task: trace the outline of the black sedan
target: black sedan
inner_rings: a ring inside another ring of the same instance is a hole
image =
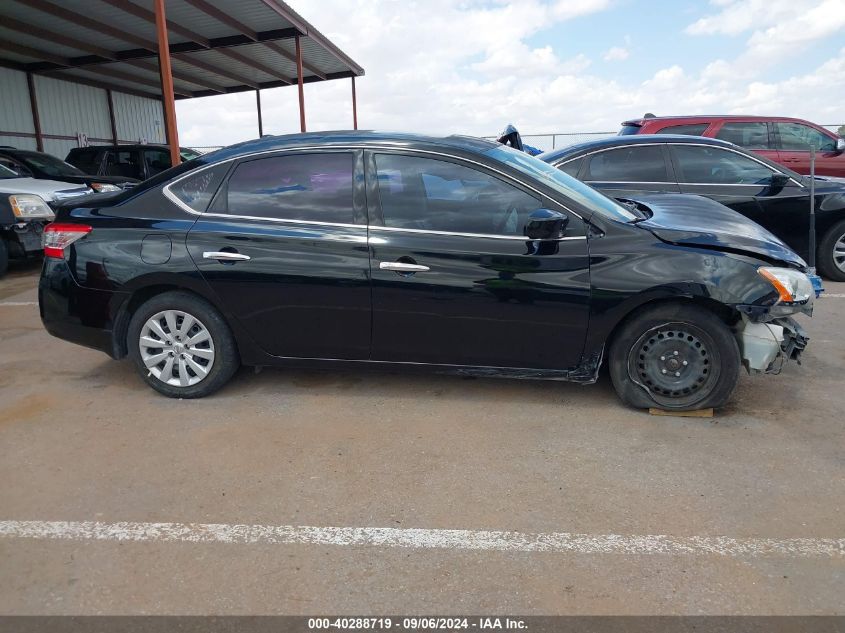
[[[650,192],[690,193],[706,196],[730,207],[768,229],[807,260],[809,253],[810,179],[728,142],[708,138],[674,135],[637,135],[615,137],[583,143],[542,154],[539,158],[613,197],[624,198]],[[845,183],[822,179],[815,180],[817,263],[820,273],[832,280],[845,282]]]
[[[241,364],[426,369],[456,374],[594,382],[605,358],[620,398],[632,406],[683,409],[718,406],[728,401],[742,364],[753,373],[773,372],[800,354],[807,340],[793,315],[811,312],[814,295],[802,260],[771,234],[719,204],[702,197],[660,196],[624,206],[535,158],[495,143],[467,137],[438,138],[366,132],[340,132],[264,138],[220,150],[173,168],[124,193],[63,206],[45,233],[46,257],[39,288],[40,315],[50,334],[133,361],[144,381],[170,397],[200,397],[219,389]],[[710,214],[706,227],[697,218]]]
[[[6,147],[0,147],[0,164],[14,172],[21,177],[59,181],[90,186],[95,192],[110,192],[117,191],[136,185],[139,179],[122,176],[104,176],[88,174],[74,166],[50,154],[43,152]]]

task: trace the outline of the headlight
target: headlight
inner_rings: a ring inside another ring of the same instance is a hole
[[[108,192],[121,191],[120,187],[113,184],[107,183],[99,183],[95,182],[91,184],[91,186],[95,192]]]
[[[778,304],[787,304],[806,303],[815,293],[811,281],[803,272],[787,268],[759,267],[757,272],[769,281],[777,291],[779,295]]]
[[[18,194],[9,196],[9,202],[13,212],[16,217],[23,220],[32,219],[51,219],[55,216],[50,208],[40,196],[32,194]]]

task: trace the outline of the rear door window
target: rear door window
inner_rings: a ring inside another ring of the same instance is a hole
[[[377,154],[375,158],[377,169],[379,196],[385,225],[389,227],[459,233],[506,235],[522,235],[524,224],[531,212],[541,207],[540,200],[498,178],[473,168],[442,160],[392,154]]]
[[[590,155],[586,174],[584,180],[588,181],[619,182],[669,182],[669,176],[662,145],[651,145],[647,146],[630,146],[610,149]]]
[[[765,165],[739,153],[714,146],[692,145],[673,145],[671,149],[674,153],[680,170],[679,181],[686,184],[723,184],[727,185],[750,184],[765,184],[770,181],[774,171]]]
[[[275,156],[242,162],[235,169],[227,182],[226,201],[227,212],[231,214],[251,217],[348,224],[353,223],[353,155],[349,152],[336,152]]]
[[[768,124],[764,122],[725,122],[716,134],[716,138],[727,141],[748,149],[771,149],[771,145],[769,141]]]

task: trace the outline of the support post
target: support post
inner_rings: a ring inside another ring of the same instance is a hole
[[[306,124],[304,104],[304,93],[303,74],[302,55],[300,37],[298,34],[295,38],[296,61],[297,69],[299,107],[301,132],[306,133]]]
[[[43,139],[38,110],[36,92],[32,73],[27,73],[27,81],[34,129],[36,141],[36,146],[38,151],[43,151]]]
[[[112,89],[106,89],[110,123],[113,146],[118,146],[118,138],[114,108]]]
[[[164,0],[154,0],[157,38],[159,58],[159,69],[161,80],[162,99],[164,112],[166,139],[170,149],[172,166],[178,165],[181,161],[176,120],[174,90],[170,56],[167,26],[165,12]]]
[[[351,78],[352,98],[353,127],[354,130],[358,130],[357,109],[356,87],[355,78],[354,74]]]
[[[258,135],[260,139],[263,135],[263,122],[262,117],[261,102],[260,89],[256,89],[256,103],[257,107],[258,129]]]

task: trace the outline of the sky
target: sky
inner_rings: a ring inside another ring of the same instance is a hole
[[[525,135],[558,132],[616,132],[623,120],[652,114],[746,114],[793,116],[824,124],[845,124],[845,0],[288,0],[288,4],[364,68],[367,75],[356,80],[359,128],[445,134],[494,135],[511,122]],[[182,146],[220,146],[258,136],[254,92],[177,101],[180,142]],[[305,84],[308,131],[352,128],[351,83],[349,79]],[[265,134],[282,134],[300,131],[295,86],[261,91]]]

